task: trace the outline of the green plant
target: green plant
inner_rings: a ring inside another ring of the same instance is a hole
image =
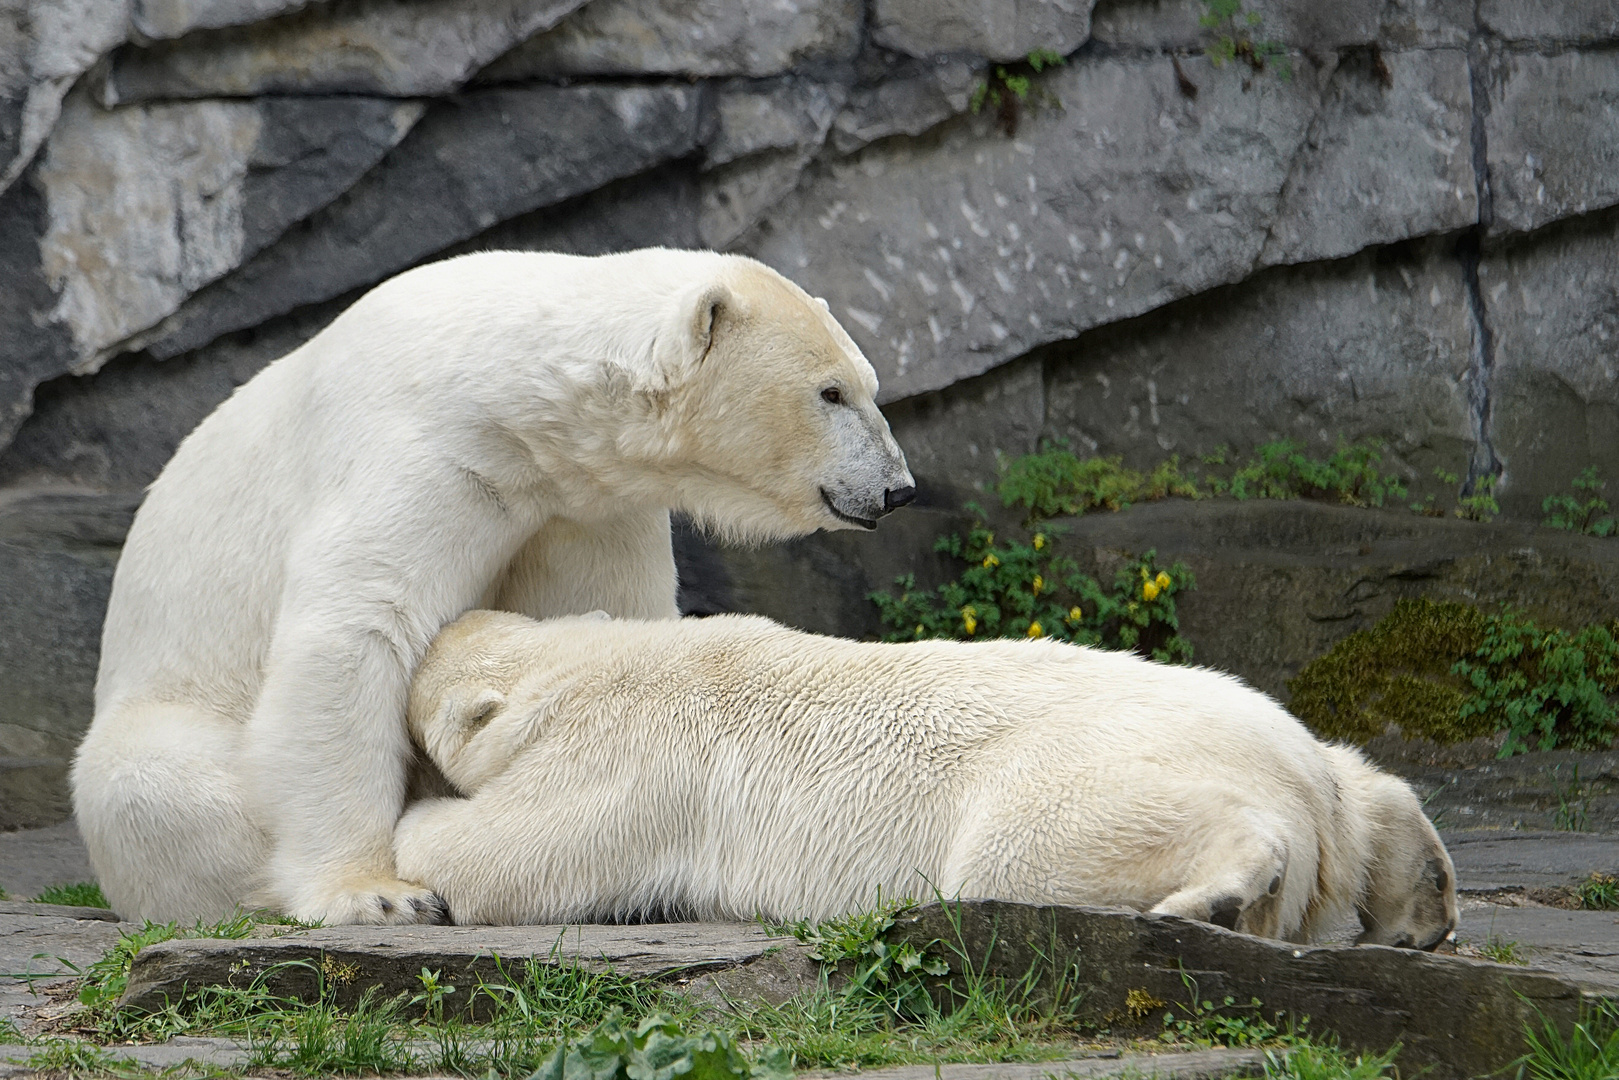
[[[136,1076],[143,1072],[138,1062],[126,1057],[121,1057],[92,1044],[75,1039],[57,1039],[46,1042],[26,1062],[28,1069],[41,1073],[65,1074],[72,1077],[113,1075],[118,1076]]]
[[[1458,660],[1453,670],[1470,682],[1474,695],[1461,706],[1462,720],[1477,717],[1507,734],[1501,756],[1529,750],[1606,748],[1612,742],[1619,718],[1610,696],[1619,692],[1619,622],[1611,626],[1589,625],[1575,632],[1542,628],[1511,609],[1486,620],[1483,640],[1471,656]]]
[[[1061,54],[1051,50],[1037,49],[1027,54],[1025,60],[1006,65],[994,65],[985,79],[976,86],[969,100],[971,111],[976,115],[987,106],[995,111],[998,125],[1007,136],[1015,135],[1022,106],[1029,103],[1035,90],[1034,77],[1050,67],[1062,65],[1065,61]],[[1034,101],[1060,106],[1058,99],[1049,93],[1039,92]]]
[[[1598,494],[1607,483],[1599,477],[1595,466],[1588,466],[1570,482],[1572,492],[1547,496],[1543,502],[1544,526],[1599,537],[1614,535],[1619,529],[1619,516],[1607,514],[1609,503]]]
[[[1578,832],[1587,831],[1587,808],[1590,792],[1590,784],[1581,785],[1579,774],[1579,765],[1574,763],[1572,780],[1558,792],[1559,806],[1554,819],[1554,828],[1559,831]]]
[[[939,539],[934,548],[964,564],[957,578],[933,589],[919,589],[912,574],[896,579],[899,593],[875,592],[869,595],[889,630],[884,640],[897,641],[942,638],[1042,637],[1115,649],[1131,649],[1164,662],[1188,662],[1193,647],[1179,635],[1175,596],[1196,586],[1193,574],[1183,563],[1160,567],[1154,550],[1130,560],[1116,572],[1112,590],[1105,590],[1070,558],[1055,553],[1057,530],[1037,531],[1025,542],[997,543],[995,534],[980,520],[965,537],[953,533]]]
[[[111,906],[105,898],[97,883],[91,882],[57,885],[47,888],[34,898],[33,902],[51,904],[109,909]]]
[[[1608,999],[1586,1007],[1581,1017],[1566,1036],[1553,1021],[1543,1019],[1538,1031],[1532,1024],[1525,1032],[1529,1051],[1521,1061],[1520,1076],[1533,1080],[1610,1080],[1619,1075],[1619,1005]]]
[[[1263,17],[1257,12],[1245,11],[1241,0],[1203,0],[1205,11],[1199,19],[1200,26],[1215,33],[1205,52],[1216,69],[1229,61],[1240,59],[1245,62],[1257,73],[1263,72],[1268,62],[1274,67],[1279,77],[1285,80],[1292,78],[1291,62],[1284,46],[1272,40],[1255,40],[1253,34],[1262,23]]]
[[[251,916],[240,914],[208,926],[198,923],[192,929],[181,929],[176,923],[158,924],[147,921],[139,931],[121,933],[119,939],[103,956],[81,972],[82,979],[78,997],[81,1003],[94,1009],[109,1007],[115,1004],[125,989],[134,958],[145,946],[177,938],[245,938],[253,931]]]
[[[833,969],[845,968],[850,992],[874,994],[899,1016],[925,1015],[931,1004],[920,981],[921,975],[944,976],[950,969],[945,961],[905,942],[895,949],[883,939],[898,913],[916,904],[910,899],[882,901],[880,897],[877,906],[871,910],[815,924],[803,920],[788,924],[783,929],[811,947],[810,956]]]
[[[1409,507],[1412,511],[1429,517],[1445,517],[1447,513],[1436,505],[1436,496],[1430,492],[1422,501],[1410,503]],[[1459,475],[1444,469],[1436,467],[1433,471],[1434,478],[1448,488],[1453,488],[1459,481]]]
[[[1404,498],[1407,490],[1397,474],[1380,472],[1379,466],[1386,447],[1376,439],[1353,444],[1342,444],[1325,460],[1308,457],[1303,445],[1286,439],[1257,446],[1254,458],[1237,469],[1229,483],[1229,493],[1236,498],[1284,499],[1299,498],[1327,499],[1357,506],[1382,506],[1387,497]]]
[[[1494,495],[1498,478],[1492,475],[1485,475],[1477,478],[1466,493],[1459,497],[1457,506],[1454,512],[1456,516],[1463,519],[1485,523],[1492,521],[1500,512],[1500,506]]]
[[[1041,520],[1062,515],[1078,515],[1096,509],[1119,511],[1135,502],[1155,500],[1173,496],[1195,498],[1200,494],[1194,481],[1180,472],[1178,455],[1170,457],[1148,474],[1124,467],[1122,457],[1080,459],[1062,444],[1046,444],[1039,453],[1024,455],[1004,464],[997,490],[1005,506],[1021,505],[1027,509],[1026,523],[1031,526]]]
[[[1598,872],[1594,872],[1576,887],[1576,895],[1582,909],[1591,910],[1619,910],[1619,880],[1614,875]]]
[[[752,1064],[739,1052],[725,1033],[711,1030],[689,1035],[670,1016],[652,1014],[633,1024],[616,1011],[585,1036],[558,1046],[553,1057],[531,1075],[530,1080],[666,1080],[679,1076],[690,1080],[722,1080],[757,1077],[767,1080],[789,1080],[793,1071],[791,1055],[779,1049],[767,1052]]]
[[[1242,1047],[1291,1045],[1299,1041],[1299,1031],[1284,1029],[1262,1015],[1263,1004],[1257,997],[1240,1005],[1233,996],[1225,996],[1220,1004],[1201,998],[1197,984],[1190,974],[1182,972],[1182,980],[1189,993],[1189,1004],[1172,1003],[1163,1018],[1164,1031],[1160,1037],[1167,1042],[1189,1043],[1205,1047]]]
[[[1518,942],[1514,940],[1507,940],[1491,934],[1485,942],[1474,947],[1480,955],[1496,963],[1514,965],[1524,965],[1528,963],[1522,953]]]
[[[1264,1051],[1263,1074],[1266,1080],[1376,1080],[1399,1074],[1393,1062],[1400,1049],[1396,1047],[1377,1055],[1353,1054],[1330,1042],[1302,1041],[1285,1048],[1268,1048]]]

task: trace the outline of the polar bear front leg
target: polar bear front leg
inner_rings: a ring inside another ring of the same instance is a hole
[[[378,610],[284,612],[273,646],[260,699],[250,721],[241,765],[256,815],[273,838],[265,899],[296,918],[330,924],[443,922],[443,905],[428,889],[398,879],[393,866],[392,832],[402,809],[411,750],[404,720],[409,663],[394,635],[375,625]]]
[[[678,586],[668,511],[660,507],[640,507],[610,519],[585,522],[554,518],[527,541],[486,595],[483,606],[539,618],[584,614],[599,610],[619,618],[657,619],[678,617],[676,598]]]

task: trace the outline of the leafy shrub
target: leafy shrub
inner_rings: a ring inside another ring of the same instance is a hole
[[[1048,49],[1034,49],[1023,60],[1007,65],[995,64],[985,79],[975,87],[969,101],[971,111],[976,115],[987,106],[995,112],[998,125],[1007,136],[1015,135],[1023,105],[1030,103],[1031,93],[1035,92],[1034,77],[1048,68],[1063,65],[1065,61],[1061,54]],[[1060,106],[1060,101],[1052,94],[1040,90],[1033,101]]]
[[[957,578],[932,590],[918,587],[912,574],[896,579],[900,593],[875,592],[869,595],[889,630],[883,640],[903,641],[939,638],[970,640],[976,638],[1041,637],[1114,649],[1131,649],[1165,662],[1188,662],[1193,647],[1180,636],[1174,596],[1195,587],[1194,575],[1181,563],[1160,567],[1152,550],[1118,570],[1111,590],[1104,590],[1095,579],[1081,572],[1073,559],[1055,553],[1056,530],[1034,533],[1027,542],[997,543],[995,534],[979,521],[964,538],[957,533],[941,537],[934,547],[964,564]]]
[[[585,1036],[558,1046],[552,1058],[532,1074],[529,1080],[661,1080],[680,1076],[688,1080],[787,1080],[793,1075],[791,1057],[777,1049],[752,1064],[741,1054],[725,1032],[711,1030],[690,1035],[671,1017],[655,1013],[633,1023],[616,1011]]]
[[[1469,680],[1475,695],[1462,706],[1462,718],[1478,717],[1508,734],[1501,755],[1529,750],[1592,749],[1610,746],[1615,733],[1616,710],[1609,696],[1619,692],[1619,621],[1609,627],[1593,624],[1572,633],[1561,629],[1544,629],[1512,611],[1487,619],[1484,639],[1472,656],[1458,660],[1454,670]]]
[[[1488,615],[1468,605],[1406,598],[1372,628],[1351,634],[1289,682],[1292,712],[1320,735],[1362,743],[1396,724],[1407,734],[1446,743],[1505,732],[1501,756],[1533,749],[1606,747],[1619,729],[1611,696],[1619,692],[1619,626],[1590,625],[1576,632],[1542,628],[1515,610]]]
[[[1021,505],[1027,510],[1028,523],[1063,515],[1079,515],[1098,508],[1117,512],[1135,502],[1154,500],[1172,496],[1196,498],[1200,495],[1194,481],[1180,473],[1178,456],[1167,459],[1147,475],[1124,466],[1122,456],[1080,459],[1064,446],[1046,445],[1040,453],[1021,456],[1004,465],[997,491],[1006,506]]]
[[[899,1017],[919,1017],[931,1012],[931,1000],[921,982],[922,975],[941,976],[950,973],[947,961],[924,950],[920,951],[908,942],[892,948],[884,938],[897,914],[916,905],[912,898],[877,903],[875,910],[856,913],[814,924],[802,919],[781,928],[811,947],[809,955],[831,969],[842,969],[848,978],[844,996],[866,994],[879,998]]]
[[[1374,440],[1367,440],[1353,445],[1343,444],[1326,460],[1314,459],[1305,454],[1303,445],[1288,439],[1259,445],[1254,459],[1237,469],[1229,482],[1229,493],[1236,498],[1282,499],[1301,498],[1325,499],[1358,506],[1382,506],[1387,497],[1404,498],[1407,489],[1397,475],[1383,473],[1378,469],[1386,446]]]
[[[1458,505],[1455,512],[1457,516],[1466,520],[1489,522],[1500,514],[1500,506],[1493,493],[1498,479],[1490,474],[1474,480],[1472,489],[1458,499]]]
[[[1212,65],[1218,68],[1231,61],[1241,59],[1257,73],[1264,71],[1268,62],[1274,66],[1279,77],[1285,80],[1292,78],[1291,63],[1284,46],[1272,40],[1255,40],[1253,35],[1264,19],[1258,12],[1245,11],[1241,0],[1203,0],[1205,12],[1199,19],[1200,26],[1215,33],[1205,52]]]
[[[1572,492],[1547,496],[1543,503],[1543,511],[1546,515],[1543,526],[1599,537],[1614,535],[1619,529],[1619,517],[1607,513],[1610,504],[1598,494],[1605,486],[1605,481],[1599,478],[1595,466],[1589,466],[1571,481]]]

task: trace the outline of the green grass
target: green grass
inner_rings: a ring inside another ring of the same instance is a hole
[[[1492,935],[1483,943],[1475,946],[1479,953],[1486,958],[1496,963],[1514,965],[1526,965],[1528,961],[1524,956],[1517,941],[1503,939]]]
[[[1393,1049],[1377,1055],[1352,1053],[1332,1044],[1304,1042],[1284,1049],[1267,1048],[1263,1067],[1265,1080],[1380,1080],[1385,1077],[1398,1076],[1393,1060],[1397,1051]]]
[[[1612,875],[1598,872],[1590,875],[1576,887],[1576,894],[1582,909],[1591,910],[1619,910],[1619,880]]]
[[[95,882],[81,882],[79,883],[55,885],[47,888],[32,900],[39,903],[107,909],[112,908]]]
[[[1619,1075],[1619,1006],[1610,1000],[1589,1009],[1567,1037],[1548,1021],[1543,1023],[1538,1030],[1532,1025],[1526,1035],[1531,1050],[1523,1060],[1519,1076],[1529,1080],[1612,1080]]]

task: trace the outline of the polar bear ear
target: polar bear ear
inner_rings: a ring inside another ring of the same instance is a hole
[[[699,364],[707,358],[721,329],[721,322],[727,312],[735,307],[736,299],[730,288],[723,283],[715,282],[706,287],[697,296],[690,315],[691,342],[696,360]]]

